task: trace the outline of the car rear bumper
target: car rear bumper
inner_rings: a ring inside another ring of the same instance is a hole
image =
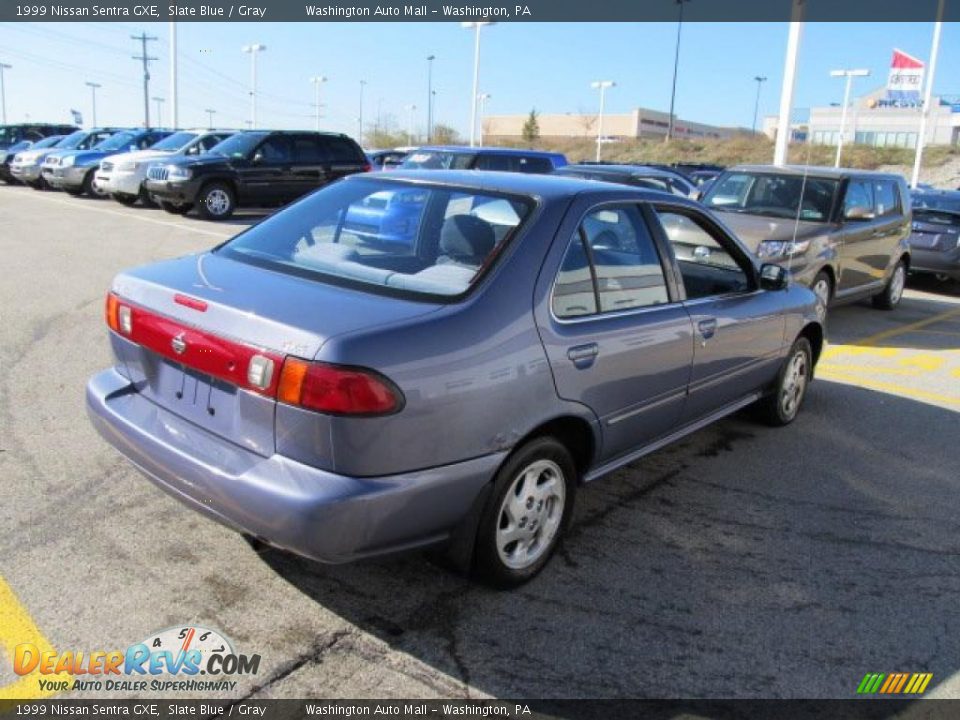
[[[338,563],[445,540],[467,513],[506,455],[497,453],[451,465],[398,475],[370,478],[354,478],[320,470],[279,455],[263,457],[213,435],[145,399],[127,379],[112,368],[90,378],[86,393],[88,414],[98,432],[132,462],[157,486],[193,509],[229,527],[256,536],[266,542],[322,562]]]
[[[948,275],[954,279],[960,280],[960,246],[948,251],[925,249],[911,246],[910,255],[910,270],[914,272],[931,273]]]

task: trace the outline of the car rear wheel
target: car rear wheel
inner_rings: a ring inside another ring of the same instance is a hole
[[[480,520],[476,546],[476,571],[482,580],[496,587],[512,587],[530,580],[548,563],[571,516],[576,488],[576,469],[570,454],[563,445],[553,438],[544,437],[533,440],[520,448],[505,463],[497,474],[491,494]]]
[[[141,203],[144,207],[153,208],[157,207],[157,203],[152,199],[149,193],[143,185],[141,188],[138,195]]]
[[[792,422],[796,417],[805,397],[808,386],[813,376],[813,355],[809,340],[805,337],[799,337],[794,343],[779,373],[774,391],[758,403],[757,409],[762,420],[773,426],[783,426]]]
[[[815,277],[811,285],[811,289],[817,297],[817,305],[816,309],[818,317],[822,321],[825,319],[830,301],[832,297],[832,284],[831,279],[828,273],[824,271],[820,271]]]
[[[224,183],[215,182],[209,184],[202,189],[200,193],[198,206],[201,216],[209,220],[226,220],[233,214],[235,207],[235,199],[231,188]]]
[[[106,197],[107,193],[98,189],[95,183],[94,172],[92,169],[84,178],[81,190],[81,193],[93,198],[102,198]]]
[[[902,297],[906,281],[906,265],[901,258],[895,267],[890,279],[882,292],[874,296],[872,300],[874,307],[885,310],[893,310],[899,303]]]
[[[138,200],[138,196],[134,195],[130,195],[121,193],[113,193],[111,197],[122,204],[127,206],[131,206],[135,204]]]
[[[161,209],[170,214],[185,215],[192,209],[193,205],[188,203],[178,204],[167,201],[159,201],[159,205]]]

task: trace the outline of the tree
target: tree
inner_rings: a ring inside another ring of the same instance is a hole
[[[540,136],[540,130],[538,120],[537,121],[538,114],[535,108],[531,110],[529,115],[522,128],[522,136],[525,141],[529,143],[535,142]]]
[[[455,129],[447,125],[436,123],[432,129],[432,142],[441,145],[450,145],[460,143],[460,137]]]

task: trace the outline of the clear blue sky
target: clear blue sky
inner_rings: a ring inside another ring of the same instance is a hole
[[[435,54],[434,87],[437,91],[436,120],[467,131],[473,50],[472,33],[455,23],[254,23],[179,23],[181,126],[207,125],[206,107],[217,109],[216,124],[240,128],[249,116],[249,56],[240,52],[241,45],[258,41],[268,47],[258,58],[260,126],[313,127],[313,89],[308,77],[322,73],[330,78],[323,88],[324,128],[356,134],[360,79],[367,80],[364,98],[365,125],[380,114],[401,129],[408,127],[408,105],[417,104],[415,126],[420,132],[425,124],[427,54]],[[595,79],[614,79],[619,85],[607,94],[608,112],[624,112],[638,106],[668,109],[676,24],[548,24],[506,23],[483,29],[480,90],[493,95],[486,108],[490,114],[541,112],[594,112],[599,98],[588,84]],[[0,24],[0,61],[14,65],[5,74],[8,121],[68,120],[71,107],[80,110],[89,124],[91,100],[85,80],[103,84],[97,95],[99,124],[132,125],[143,122],[141,66],[130,57],[141,49],[129,36],[144,30],[160,39],[148,48],[160,60],[152,64],[151,96],[168,95],[168,24],[92,23]],[[752,121],[756,74],[768,76],[761,99],[761,116],[777,111],[787,32],[786,24],[686,23],[683,30],[676,110],[681,118],[715,124],[749,126]],[[855,87],[862,92],[884,85],[894,46],[925,60],[930,49],[932,23],[806,24],[794,107],[805,108],[840,101],[843,81],[827,77],[831,67],[867,67],[873,74]],[[960,26],[948,22],[944,27],[934,92],[960,96]],[[168,102],[162,107],[165,123],[170,119]]]

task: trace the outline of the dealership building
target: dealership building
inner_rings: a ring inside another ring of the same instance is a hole
[[[890,103],[887,89],[880,89],[855,99],[848,108],[844,130],[844,142],[881,147],[895,147],[916,148],[921,109],[920,104],[906,105]],[[838,105],[811,108],[805,121],[791,123],[791,139],[797,141],[808,140],[814,144],[836,145],[839,139],[843,107]],[[933,96],[927,124],[926,145],[960,145],[960,99]],[[764,117],[763,132],[773,139],[777,135],[778,121],[777,116]]]
[[[647,138],[664,138],[667,133],[670,117],[669,113],[643,108],[637,108],[630,112],[619,114],[603,114],[603,136],[612,140]],[[537,114],[540,138],[596,138],[599,127],[599,117],[597,113],[575,113],[547,114]],[[483,117],[481,124],[484,139],[490,141],[521,138],[529,115],[489,115]],[[675,116],[673,136],[677,138],[726,138],[745,130],[737,128],[721,127],[683,120]]]

